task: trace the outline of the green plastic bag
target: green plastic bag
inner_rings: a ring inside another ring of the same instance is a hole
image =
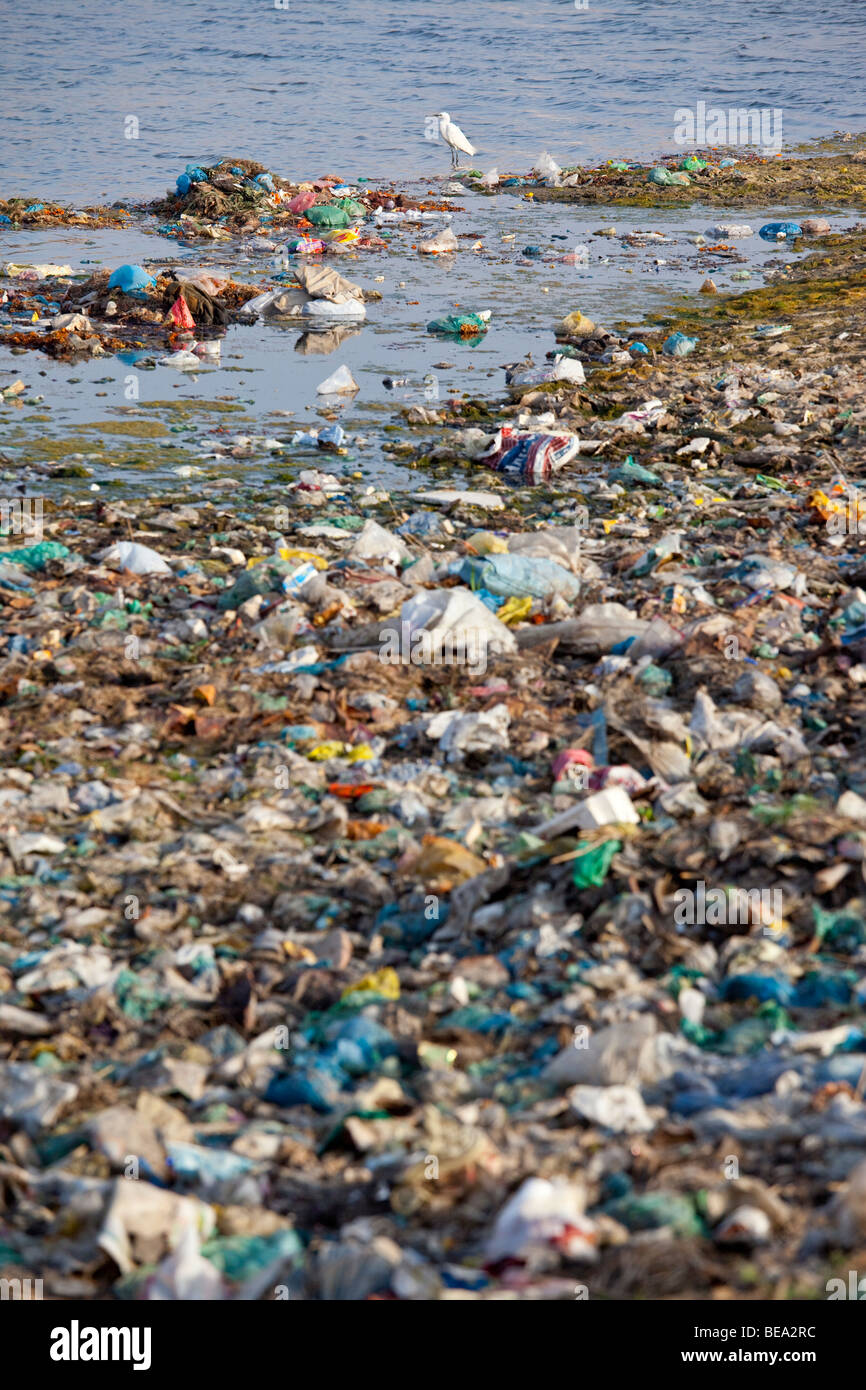
[[[312,225],[332,229],[340,229],[348,227],[352,219],[349,214],[343,207],[336,205],[320,205],[310,207],[304,215]]]
[[[687,185],[691,182],[687,174],[683,173],[672,172],[663,166],[656,166],[647,173],[647,181],[663,186],[678,185]]]
[[[662,480],[658,475],[635,462],[632,455],[628,455],[624,463],[614,470],[608,475],[610,479],[617,482],[639,484],[660,484]]]
[[[427,332],[459,337],[470,337],[487,332],[487,322],[477,314],[471,313],[449,315],[443,318],[431,321],[427,326]]]
[[[684,1238],[699,1236],[705,1232],[696,1207],[695,1197],[687,1193],[680,1193],[661,1190],[640,1194],[631,1193],[606,1204],[603,1209],[608,1214],[632,1231],[645,1231],[667,1226],[677,1235]]]
[[[826,910],[813,903],[812,908],[814,922],[815,934],[820,942],[835,951],[853,953],[866,939],[866,924],[860,914],[850,907]]]
[[[573,883],[580,889],[601,886],[606,878],[614,856],[622,847],[621,840],[609,839],[588,850],[573,861]]]
[[[11,551],[3,552],[2,559],[21,565],[32,571],[40,571],[44,570],[48,561],[59,558],[66,558],[71,553],[68,547],[59,542],[51,541],[43,541],[31,546]]]

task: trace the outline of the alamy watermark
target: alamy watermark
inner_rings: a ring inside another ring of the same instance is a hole
[[[386,664],[401,665],[465,666],[473,676],[483,676],[487,669],[488,644],[486,634],[470,632],[440,632],[424,629],[413,629],[408,621],[404,620],[396,627],[383,628],[380,632],[379,660]]]
[[[782,150],[782,135],[783,113],[781,108],[734,108],[708,107],[704,101],[698,101],[695,108],[678,108],[674,114],[674,141],[680,145],[691,145],[701,148],[709,146],[756,146],[778,153]]]
[[[52,1361],[122,1361],[133,1362],[133,1371],[146,1370],[151,1366],[152,1329],[148,1327],[81,1326],[77,1319],[73,1319],[69,1327],[60,1325],[52,1329],[49,1354]]]
[[[834,491],[825,523],[828,534],[837,536],[848,535],[866,535],[866,496],[856,488],[849,485],[843,495]]]
[[[848,1270],[847,1275],[847,1283],[839,1277],[829,1279],[826,1283],[825,1288],[829,1301],[849,1300],[854,1301],[861,1301],[866,1300],[866,1278],[861,1278],[856,1270]]]
[[[0,1278],[0,1301],[41,1301],[43,1297],[43,1280],[39,1278],[34,1279],[27,1278]]]
[[[25,498],[0,498],[0,537],[13,536],[25,537],[39,542],[43,535],[43,498]]]
[[[680,889],[675,891],[674,923],[678,925],[746,925],[759,922],[769,932],[785,919],[782,889],[708,888],[702,879],[694,889]]]

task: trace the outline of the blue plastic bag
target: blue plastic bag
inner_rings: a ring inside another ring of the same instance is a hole
[[[580,579],[554,560],[506,553],[487,556],[482,559],[471,558],[461,561],[457,573],[473,589],[485,588],[492,593],[508,598],[530,596],[541,600],[558,594],[569,600],[576,600],[580,592]]]
[[[662,350],[665,355],[679,357],[688,355],[695,350],[700,339],[690,337],[680,332],[675,332],[666,339],[663,345]]]
[[[774,242],[781,239],[791,240],[803,235],[801,225],[794,222],[770,222],[759,229],[759,236],[766,241]]]
[[[156,279],[141,266],[136,264],[123,264],[113,271],[108,282],[108,289],[117,289],[128,294],[143,295],[144,291],[156,285]]]

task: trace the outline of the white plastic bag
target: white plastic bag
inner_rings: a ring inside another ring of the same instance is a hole
[[[330,394],[355,394],[359,389],[358,383],[354,379],[349,368],[344,363],[330,376],[317,387],[317,394],[323,395]]]
[[[396,565],[402,560],[410,558],[411,553],[403,541],[374,520],[368,519],[356,537],[348,552],[348,557],[354,560],[385,559]]]
[[[301,307],[300,313],[302,317],[320,320],[335,321],[360,322],[366,320],[366,310],[364,304],[354,299],[347,299],[341,302],[334,302],[324,299],[311,299]]]
[[[581,1187],[563,1178],[551,1180],[534,1177],[526,1180],[500,1211],[486,1246],[487,1260],[492,1263],[508,1258],[531,1260],[533,1256],[559,1250],[563,1258],[593,1260],[597,1258],[593,1221],[584,1214],[585,1194]]]
[[[102,563],[116,564],[133,574],[171,574],[172,570],[164,558],[151,548],[138,542],[120,541],[101,553],[98,557]]]
[[[539,157],[534,167],[533,172],[540,177],[549,180],[557,180],[561,174],[561,169],[549,153],[544,150]]]
[[[457,664],[461,662],[480,671],[485,669],[488,656],[515,652],[518,645],[513,634],[468,588],[458,587],[445,590],[421,592],[402,605],[397,631],[393,623],[379,635],[385,643],[398,641],[402,659],[435,664]]]
[[[446,227],[440,232],[420,244],[418,250],[424,253],[433,254],[453,252],[458,249],[458,241],[456,235],[450,227]]]

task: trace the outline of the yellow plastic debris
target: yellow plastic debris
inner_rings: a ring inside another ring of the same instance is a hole
[[[528,596],[523,598],[511,597],[497,610],[496,617],[504,624],[511,625],[528,618],[532,607],[532,598]]]
[[[315,963],[317,958],[314,952],[308,948],[291,941],[283,941],[283,950],[285,955],[291,959],[303,961],[307,963]]]
[[[414,878],[425,884],[433,884],[440,880],[450,882],[456,886],[483,872],[488,868],[488,864],[462,844],[446,837],[427,835],[423,839],[421,851],[412,861],[410,870]]]
[[[346,746],[343,742],[337,741],[332,741],[317,745],[307,752],[308,759],[319,761],[324,761],[342,755],[346,750]]]
[[[277,557],[282,560],[287,561],[307,562],[312,563],[317,570],[323,571],[327,569],[327,561],[320,556],[307,550],[298,548],[281,547],[277,552]],[[266,555],[258,555],[250,558],[247,563],[247,570],[251,569],[269,559],[274,557]]]
[[[396,971],[391,967],[386,967],[378,971],[368,974],[354,984],[347,987],[341,995],[341,1001],[358,992],[373,992],[388,1000],[394,1001],[400,998],[400,982]]]
[[[507,539],[488,531],[479,531],[471,534],[467,540],[467,544],[478,554],[500,554],[507,553],[508,549]]]
[[[569,337],[586,337],[592,334],[596,327],[595,322],[578,309],[566,315],[562,322],[562,328]]]
[[[277,552],[280,559],[287,561],[311,562],[317,570],[323,571],[328,568],[327,561],[322,557],[313,552],[304,549],[281,547]]]

